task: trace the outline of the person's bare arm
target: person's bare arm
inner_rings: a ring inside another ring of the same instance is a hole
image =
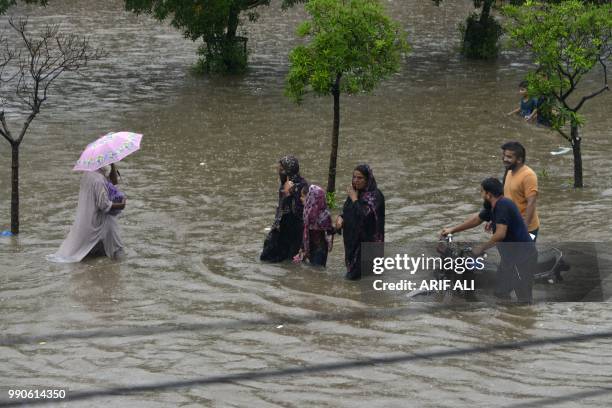
[[[289,196],[291,194],[295,184],[290,180],[288,180],[290,179],[286,180],[283,186],[283,193],[285,196]]]
[[[442,236],[446,236],[449,234],[453,234],[459,232],[476,227],[484,221],[480,217],[478,212],[472,215],[462,223],[456,226],[452,227],[448,227],[443,229],[440,234]]]
[[[126,200],[125,198],[122,202],[118,203],[113,203],[111,207],[111,209],[116,209],[121,210],[125,209],[126,204]]]
[[[514,115],[512,114],[516,114],[520,112],[520,107],[517,108],[507,114],[509,116]]]
[[[505,239],[507,232],[507,225],[503,224],[496,224],[496,231],[487,242],[479,246],[475,247],[472,251],[474,255],[478,256],[484,253],[487,249],[491,248],[497,244]]]
[[[335,227],[337,230],[341,230],[343,227],[343,219],[341,215],[338,215],[336,219],[335,226]]]
[[[527,122],[531,121],[536,118],[538,113],[538,108],[534,109],[532,113],[525,118],[525,119]]]
[[[534,195],[527,197],[527,204],[524,216],[525,222],[528,226],[530,225],[534,217],[536,209],[537,195],[538,194],[534,194]]]

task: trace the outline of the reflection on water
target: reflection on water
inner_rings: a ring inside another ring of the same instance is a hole
[[[337,243],[324,271],[297,265],[266,265],[257,261],[266,228],[272,221],[277,187],[273,164],[286,152],[298,155],[307,180],[325,185],[331,123],[331,100],[311,97],[298,107],[282,95],[288,50],[297,43],[292,33],[304,12],[299,8],[280,13],[276,4],[262,9],[261,21],[248,25],[252,65],[245,77],[198,78],[189,73],[197,47],[170,27],[122,11],[122,3],[58,0],[45,9],[21,6],[15,12],[29,10],[32,24],[61,21],[64,29],[90,34],[92,41],[111,51],[107,59],[93,65],[86,78],[66,78],[49,98],[22,146],[22,235],[13,239],[0,238],[0,329],[10,335],[42,335],[67,331],[143,328],[171,324],[201,324],[269,318],[271,323],[220,330],[129,335],[0,347],[2,377],[14,385],[67,386],[73,390],[159,382],[372,357],[398,352],[416,352],[609,329],[610,312],[606,304],[543,304],[530,308],[477,306],[466,310],[382,299],[375,304],[363,302],[359,285],[343,281],[342,247]],[[584,153],[586,189],[577,192],[567,187],[572,173],[571,155],[551,156],[564,142],[555,134],[504,115],[517,104],[516,85],[529,66],[526,56],[509,50],[495,63],[469,62],[457,57],[457,23],[469,12],[471,1],[449,2],[439,9],[426,2],[411,1],[386,3],[407,28],[414,49],[401,72],[369,95],[343,96],[338,185],[342,193],[355,163],[369,161],[387,199],[387,239],[399,244],[432,240],[442,226],[456,222],[478,207],[478,182],[487,175],[502,175],[499,147],[506,139],[519,139],[528,147],[527,163],[540,174],[541,241],[607,241],[612,213],[608,94],[585,107]],[[610,383],[612,355],[604,340],[575,345],[571,344],[352,370],[171,391],[108,399],[118,406],[406,406],[406,398],[418,399],[420,406],[497,406],[606,387]],[[128,256],[118,264],[99,258],[71,266],[47,264],[43,256],[56,251],[74,218],[79,174],[69,171],[86,143],[111,130],[135,130],[144,134],[142,149],[120,165],[129,204],[120,221]],[[0,176],[0,220],[9,221],[9,176],[5,161]],[[607,395],[595,395],[566,406],[607,406]],[[293,319],[321,313],[351,317],[295,323]],[[373,315],[367,312],[407,307],[407,312]],[[0,143],[0,157],[8,158],[8,143]],[[482,237],[476,230],[465,239]]]

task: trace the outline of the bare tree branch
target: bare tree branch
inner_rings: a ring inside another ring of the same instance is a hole
[[[575,108],[574,111],[578,111],[586,101],[592,98],[597,96],[606,91],[609,90],[609,86],[606,84],[603,88],[587,96],[583,97],[579,103]]]
[[[15,56],[15,52],[9,47],[8,42],[3,36],[0,36],[0,47],[2,47],[2,51],[0,55],[0,106],[2,106],[2,110],[0,110],[0,113],[4,114],[4,109],[5,101],[2,95],[1,91],[2,91],[1,87],[4,82],[8,82],[11,80],[6,80],[3,78],[6,66],[13,60]],[[7,138],[7,140],[11,141],[8,136],[4,131],[4,129],[0,129],[0,131],[3,137]]]
[[[9,47],[8,40],[0,35],[0,45],[3,50],[0,56],[0,82],[7,82],[2,78],[6,67],[15,57],[15,51]]]
[[[14,139],[12,137],[7,125],[4,111],[0,111],[0,124],[2,125],[2,129],[0,130],[0,134],[8,141],[12,144],[14,143]]]
[[[607,65],[603,62],[609,58],[610,56],[609,52],[608,55],[602,58],[602,57],[599,58],[599,62],[602,67],[603,71],[604,79],[604,85],[606,85],[608,84],[607,71]]]
[[[568,77],[569,82],[570,82],[568,90],[563,94],[563,100],[565,101],[568,96],[576,89],[576,83],[574,80],[574,76],[570,75]]]
[[[16,96],[25,104],[32,108],[29,97],[30,93],[28,90],[28,85],[26,80],[24,71],[22,67],[20,67],[19,77],[17,81],[16,88]]]
[[[572,143],[572,140],[570,136],[561,129],[559,128],[555,130],[557,130],[561,136],[571,143]]]
[[[19,57],[19,74],[16,87],[16,95],[25,105],[29,107],[30,113],[23,124],[21,131],[15,142],[20,143],[23,139],[32,121],[40,111],[42,105],[47,99],[51,87],[55,80],[65,72],[77,72],[82,68],[86,66],[89,61],[98,59],[102,57],[102,52],[91,47],[87,38],[72,34],[65,35],[59,32],[59,25],[48,25],[37,35],[31,35],[28,30],[28,19],[22,18],[17,20],[10,18],[8,23],[18,33],[26,52]]]
[[[609,59],[610,53],[610,49],[609,47],[604,50],[602,50],[602,54],[598,57],[598,61],[602,67],[603,73],[603,87],[599,90],[589,95],[582,97],[578,105],[576,106],[575,111],[578,111],[586,101],[599,95],[609,89],[607,74],[607,66],[605,62],[608,57]],[[603,44],[608,44],[608,39],[606,38]]]
[[[8,142],[12,144],[13,143],[13,139],[11,138],[7,135],[5,133],[3,130],[0,130],[0,135],[2,135]]]
[[[559,75],[560,83],[561,97],[560,101],[564,102],[569,95],[573,92],[574,88],[571,77],[570,73],[563,69],[563,68],[560,63],[559,65],[558,63],[557,68]],[[565,92],[563,92],[563,82],[564,78],[562,77],[568,78],[566,79],[570,80],[570,85],[569,89]]]
[[[37,111],[32,111],[28,116],[22,127],[22,129],[18,138],[15,142],[19,144],[23,141],[24,136],[28,129],[32,121],[38,113],[39,109],[35,110]]]

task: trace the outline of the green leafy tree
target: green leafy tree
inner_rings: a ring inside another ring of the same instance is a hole
[[[583,3],[588,4],[592,4],[601,5],[606,4],[610,2],[610,0],[581,0]],[[525,4],[528,0],[506,0],[505,3],[512,5],[521,5]],[[545,3],[558,4],[568,0],[544,0]]]
[[[493,59],[497,57],[499,50],[498,41],[503,32],[501,26],[495,18],[491,14],[491,10],[496,0],[474,0],[474,6],[481,9],[480,14],[476,13],[471,14],[466,20],[465,25],[461,26],[462,38],[462,52],[466,57],[474,59]]]
[[[499,39],[503,33],[503,29],[501,25],[492,14],[493,9],[505,4],[516,5],[523,5],[527,0],[473,0],[474,7],[481,11],[470,14],[464,23],[460,25],[460,30],[462,38],[461,49],[462,54],[471,59],[494,59],[498,56],[499,50]],[[600,4],[609,3],[611,0],[581,0],[585,3]],[[566,0],[546,0],[547,3],[559,3]],[[436,5],[440,5],[443,0],[432,0]]]
[[[297,32],[300,37],[309,37],[309,43],[297,47],[291,51],[289,58],[291,66],[286,79],[286,95],[299,103],[307,93],[311,92],[319,96],[333,96],[333,125],[327,189],[329,202],[334,206],[335,186],[340,119],[340,93],[371,92],[380,81],[399,71],[402,52],[409,50],[404,31],[387,16],[381,4],[376,0],[310,0],[305,7],[311,18],[300,25]]]
[[[492,9],[496,5],[496,0],[473,0],[474,7],[481,10],[479,13],[472,13],[460,27],[462,38],[462,54],[471,59],[493,59],[497,57],[499,49],[498,45],[498,41],[503,32],[502,27],[495,18],[491,15]],[[440,5],[443,0],[432,0],[436,5]]]
[[[250,21],[254,21],[258,18],[257,7],[270,4],[270,0],[194,0],[190,1],[178,0],[126,0],[125,5],[126,9],[133,12],[149,14],[160,21],[170,18],[171,24],[176,28],[182,31],[185,37],[195,41],[202,38],[203,43],[198,52],[201,56],[200,65],[203,71],[211,71],[235,73],[245,70],[247,66],[247,57],[246,38],[237,36],[237,31],[242,21],[242,17],[245,13]],[[286,8],[302,1],[300,0],[283,0],[282,7]]]
[[[254,10],[259,6],[269,4],[269,0],[196,0],[192,1],[174,0],[126,0],[125,5],[126,9],[138,13],[147,13],[161,21],[170,18],[173,26],[183,31],[185,37],[195,41],[201,38],[203,43],[198,52],[201,56],[201,65],[205,71],[239,72],[245,69],[247,64],[246,45],[246,40],[237,36],[241,12],[251,12],[251,19],[256,17]]]
[[[309,0],[283,0],[282,3],[282,8],[285,9],[292,7],[300,3],[305,3]]]
[[[530,93],[554,98],[559,109],[553,117],[553,127],[572,145],[574,162],[574,187],[579,188],[583,187],[583,168],[582,164],[580,127],[585,124],[585,119],[579,112],[587,101],[609,90],[607,79],[607,63],[611,60],[612,48],[612,4],[608,3],[603,5],[586,4],[577,0],[567,0],[557,4],[528,1],[523,6],[506,6],[504,12],[509,17],[508,32],[515,46],[531,50],[538,69],[528,75],[530,83]],[[589,71],[601,77],[601,87],[576,96],[580,83]],[[564,130],[567,125],[571,129],[569,134]]]
[[[18,2],[15,0],[0,0],[0,15],[3,15],[8,9],[10,7],[16,4]],[[47,4],[47,0],[22,0],[26,3],[32,4],[39,4],[44,6]]]

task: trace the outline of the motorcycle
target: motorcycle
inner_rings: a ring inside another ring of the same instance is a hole
[[[481,289],[494,288],[495,280],[499,266],[499,261],[485,253],[481,256],[484,260],[482,268],[466,268],[465,272],[459,275],[453,270],[434,269],[433,274],[435,279],[455,281],[459,279],[475,282],[470,286]],[[534,269],[534,282],[553,284],[563,281],[562,272],[570,270],[570,266],[565,262],[563,251],[555,247],[539,249],[537,263]],[[475,258],[470,245],[456,243],[451,233],[438,242],[436,249],[440,257],[456,259],[461,258]],[[448,294],[456,291],[467,297],[473,297],[474,293],[449,289],[443,291],[437,290],[417,289],[409,293],[408,297],[444,292]]]

